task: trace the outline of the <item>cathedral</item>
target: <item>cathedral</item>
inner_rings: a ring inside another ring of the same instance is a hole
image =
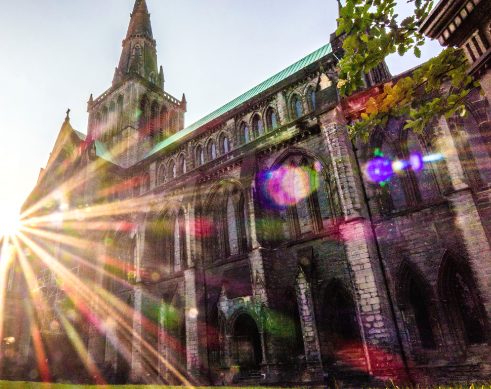
[[[21,246],[6,274],[1,378],[39,381],[123,384],[128,383],[215,386],[307,385],[376,386],[391,382],[421,384],[489,380],[491,372],[491,123],[488,97],[472,89],[466,99],[467,117],[438,118],[420,134],[404,130],[404,118],[390,118],[385,128],[374,128],[367,143],[350,140],[347,126],[357,120],[369,98],[379,94],[384,85],[408,74],[392,76],[384,63],[365,76],[365,88],[342,100],[337,89],[336,63],[343,55],[343,36],[332,35],[329,43],[189,126],[185,126],[186,96],[177,98],[167,93],[145,0],[136,0],[112,84],[102,95],[89,98],[87,134],[72,129],[68,112],[48,161],[22,210],[25,225],[13,243]],[[443,45],[462,45],[473,57],[473,77],[485,77],[487,70],[477,68],[487,61],[491,39],[489,27],[469,32],[467,39],[460,30],[483,25],[489,0],[441,1],[422,29]],[[386,166],[392,172],[380,180]],[[460,40],[449,42],[455,31]]]

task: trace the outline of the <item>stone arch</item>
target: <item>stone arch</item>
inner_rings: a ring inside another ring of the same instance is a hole
[[[168,163],[167,174],[167,176],[169,181],[175,179],[177,176],[177,165],[175,160],[173,159],[175,158],[171,158]]]
[[[438,289],[440,298],[443,303],[449,324],[456,340],[460,345],[461,351],[465,350],[468,346],[485,343],[489,341],[489,324],[479,291],[475,282],[474,277],[468,263],[458,256],[447,250],[443,254],[438,274]]]
[[[407,260],[403,260],[399,266],[397,273],[396,298],[399,307],[404,316],[405,323],[407,330],[413,334],[411,338],[416,340],[416,344],[412,344],[413,349],[437,349],[438,320],[434,304],[432,303],[435,299],[434,294],[430,286],[416,267]]]
[[[217,140],[218,138],[218,143],[219,155],[223,155],[227,153],[231,150],[230,145],[230,137],[227,131],[221,131],[218,135]]]
[[[157,169],[158,174],[157,177],[157,181],[160,185],[161,184],[165,183],[166,179],[166,167],[164,162],[162,162],[159,166],[158,171]]]
[[[239,129],[239,137],[240,143],[245,144],[251,141],[252,139],[251,128],[249,124],[244,120],[242,121],[241,121],[238,127]]]
[[[304,111],[303,102],[301,93],[295,92],[293,93],[292,93],[289,99],[289,108],[291,119],[294,120],[299,118],[303,116],[305,112]]]
[[[262,117],[259,112],[255,112],[251,117],[251,121],[250,121],[252,132],[250,132],[254,135],[254,139],[255,138],[259,137],[265,134],[264,126],[264,122]]]
[[[353,295],[340,279],[332,278],[328,284],[324,292],[320,320],[320,326],[322,333],[322,339],[323,359],[327,366],[331,365],[334,370],[337,359],[343,359],[343,364],[359,366],[366,366],[366,358],[363,346],[361,331]]]
[[[271,131],[275,129],[279,126],[279,117],[277,109],[272,105],[268,105],[264,113],[265,122],[267,130],[267,131]]]
[[[270,235],[271,244],[275,245],[280,244],[286,239],[297,238],[306,234],[316,233],[335,224],[339,208],[339,200],[335,185],[324,160],[300,148],[292,148],[285,151],[275,160],[270,168],[256,176],[256,194],[263,216],[274,221],[266,233]],[[293,189],[285,191],[285,186],[289,184]],[[275,239],[283,235],[283,239]]]
[[[198,167],[204,165],[205,161],[204,154],[204,150],[202,145],[200,144],[198,144],[195,149],[195,166]]]
[[[240,367],[242,371],[247,370],[258,370],[263,359],[261,342],[261,338],[258,325],[254,319],[249,313],[242,312],[236,316],[233,323],[232,338],[232,353],[235,364]]]
[[[215,139],[212,137],[210,137],[206,144],[206,148],[207,160],[210,161],[216,159],[218,154],[217,152],[217,148]]]
[[[204,208],[203,222],[201,228],[206,238],[204,239],[205,257],[208,262],[235,255],[246,252],[248,239],[245,221],[246,212],[244,198],[244,188],[237,180],[224,180],[215,183],[210,190],[204,202],[203,210]]]

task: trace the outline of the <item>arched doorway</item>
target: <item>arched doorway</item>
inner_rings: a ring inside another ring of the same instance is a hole
[[[243,313],[238,316],[235,321],[233,331],[233,352],[235,363],[238,366],[243,370],[248,370],[259,369],[262,358],[261,340],[258,328],[255,321],[250,315]]]

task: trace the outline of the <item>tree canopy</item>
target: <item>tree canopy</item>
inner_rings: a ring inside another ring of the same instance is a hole
[[[350,127],[350,136],[366,141],[372,129],[378,126],[384,127],[390,116],[407,116],[406,129],[412,129],[417,132],[421,132],[427,124],[436,117],[444,116],[448,118],[456,113],[462,116],[467,116],[464,100],[473,85],[478,86],[466,73],[468,63],[463,50],[449,47],[443,49],[441,53],[405,76],[385,84],[380,94],[368,100],[365,112],[361,114],[361,118]],[[346,0],[345,5],[341,7],[338,22],[337,35],[344,39],[343,45],[344,55],[338,64],[338,86],[341,97],[347,96],[364,86],[363,76],[382,62],[389,55],[396,52],[402,56],[412,52],[417,58],[421,56],[420,48],[425,42],[426,37],[419,31],[419,27],[429,14],[433,6],[434,0],[405,0],[414,7],[414,14],[401,20],[396,13],[397,0]]]

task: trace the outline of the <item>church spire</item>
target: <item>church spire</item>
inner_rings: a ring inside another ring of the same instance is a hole
[[[127,33],[126,39],[129,39],[133,37],[144,36],[153,39],[152,28],[151,29],[150,17],[145,0],[136,0],[133,10],[131,14],[131,18]]]
[[[134,6],[126,36],[123,42],[123,48],[119,64],[115,72],[113,80],[113,85],[118,84],[127,74],[137,74],[155,84],[159,73],[157,65],[156,43],[153,38],[150,17],[145,0],[136,0]]]

